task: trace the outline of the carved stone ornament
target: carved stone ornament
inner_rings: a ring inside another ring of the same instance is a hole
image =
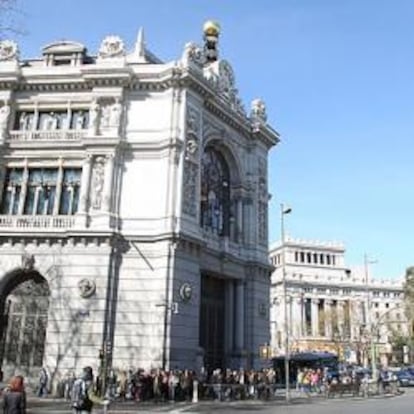
[[[92,296],[95,292],[96,290],[96,286],[95,282],[89,279],[83,278],[85,279],[80,280],[78,284],[79,293],[82,298],[88,298]]]
[[[260,99],[254,99],[251,104],[251,111],[250,116],[252,120],[252,121],[257,122],[266,123],[267,119],[266,107],[264,102]]]
[[[104,157],[98,156],[95,160],[92,176],[92,186],[91,201],[91,205],[93,209],[97,210],[101,209],[102,199],[102,195],[104,184],[104,180],[105,166],[106,162]]]
[[[203,49],[196,44],[192,42],[190,42],[185,45],[183,55],[183,60],[185,64],[192,63],[193,63],[198,66],[202,67],[205,63],[206,62],[206,58]]]
[[[4,41],[0,41],[0,61],[6,61],[17,60],[18,58],[19,52],[17,44],[13,41],[9,40],[2,40]]]
[[[119,36],[115,36],[111,35],[113,36],[108,36],[104,38],[100,46],[98,56],[100,58],[114,58],[121,57],[125,55],[125,49],[123,40]]]
[[[185,302],[187,302],[191,299],[193,291],[193,289],[189,282],[188,284],[187,282],[181,285],[179,291],[180,298]]]
[[[220,96],[229,103],[231,108],[237,112],[244,115],[245,114],[245,110],[241,101],[238,95],[238,91],[235,85],[235,79],[234,72],[229,62],[225,60],[218,60],[205,67],[204,72],[205,77],[217,91]]]
[[[21,268],[25,271],[29,271],[33,270],[35,262],[35,260],[34,255],[24,252],[21,257]]]

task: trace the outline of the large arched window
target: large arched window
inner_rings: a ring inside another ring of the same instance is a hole
[[[213,148],[207,147],[204,152],[202,160],[201,183],[200,212],[200,226],[222,236],[229,236],[230,230],[230,212],[231,208],[230,197],[230,175],[228,166],[222,154]]]

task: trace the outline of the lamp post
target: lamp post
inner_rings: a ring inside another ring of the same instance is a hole
[[[371,357],[372,376],[375,380],[377,372],[376,361],[376,356],[374,338],[374,332],[371,317],[371,303],[369,285],[369,264],[373,264],[377,262],[374,260],[369,260],[367,254],[365,254],[364,257],[365,286],[366,290],[366,324],[368,329],[369,337],[369,342]]]
[[[282,203],[280,206],[281,232],[281,238],[282,254],[281,258],[282,276],[282,288],[283,292],[284,312],[285,337],[284,339],[285,357],[284,361],[285,375],[285,397],[287,402],[291,401],[290,400],[290,383],[289,368],[290,364],[289,337],[289,328],[288,313],[287,298],[286,275],[286,268],[285,245],[284,215],[291,213],[291,208],[286,206]]]

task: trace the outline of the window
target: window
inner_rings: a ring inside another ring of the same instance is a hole
[[[299,260],[299,255],[298,251],[295,251],[295,262],[298,262]]]
[[[4,185],[2,202],[1,209],[2,214],[14,215],[18,214],[19,205],[22,185],[23,177],[23,169],[13,169],[15,168],[6,170],[5,182]]]
[[[207,148],[203,154],[202,165],[202,178],[200,204],[200,223],[201,227],[208,229],[221,236],[229,236],[230,230],[230,175],[228,166],[223,157],[219,152],[212,148]]]
[[[313,256],[313,261],[316,265],[318,262],[318,257],[317,253],[314,253]]]
[[[385,303],[385,307],[388,308],[389,308],[389,303]]]
[[[331,256],[329,255],[326,256],[326,261],[327,265],[330,265],[331,263]]]
[[[332,265],[335,266],[336,259],[335,255],[332,255]]]
[[[322,254],[320,254],[320,264],[324,264],[324,255]]]
[[[311,253],[308,252],[307,255],[307,263],[311,263],[312,261],[311,257]]]
[[[80,187],[81,169],[69,168],[64,170],[62,186],[61,200],[60,205],[60,209],[59,214],[66,215],[72,215],[77,212],[80,192]]]
[[[305,259],[305,255],[304,252],[300,252],[300,262],[303,263],[304,263]]]
[[[71,111],[42,111],[38,113],[36,118],[34,111],[18,111],[16,117],[16,122],[14,128],[16,130],[24,131],[37,130],[44,130],[46,131],[68,129],[76,130],[87,129],[89,125],[89,110],[85,109],[74,109]]]
[[[65,168],[63,171],[63,178],[61,183],[58,183],[58,168],[29,168],[26,175],[22,168],[11,168],[6,171],[3,193],[0,210],[2,214],[11,215],[16,215],[21,212],[26,215],[52,215],[57,211],[63,215],[72,215],[76,213],[78,208],[81,173],[81,169],[77,168]],[[60,197],[61,198],[57,199],[57,185],[61,186]],[[24,200],[22,197],[22,188],[26,189]],[[25,181],[23,176],[28,176]]]

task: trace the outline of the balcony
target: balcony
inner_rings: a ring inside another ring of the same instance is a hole
[[[80,140],[87,136],[87,129],[68,130],[35,130],[31,131],[23,130],[14,130],[9,132],[9,136],[11,141],[51,141],[68,140],[72,141],[76,140]]]
[[[65,230],[74,227],[75,223],[75,216],[64,215],[52,216],[20,215],[0,215],[0,229],[18,230],[22,229],[43,231],[44,230]]]

